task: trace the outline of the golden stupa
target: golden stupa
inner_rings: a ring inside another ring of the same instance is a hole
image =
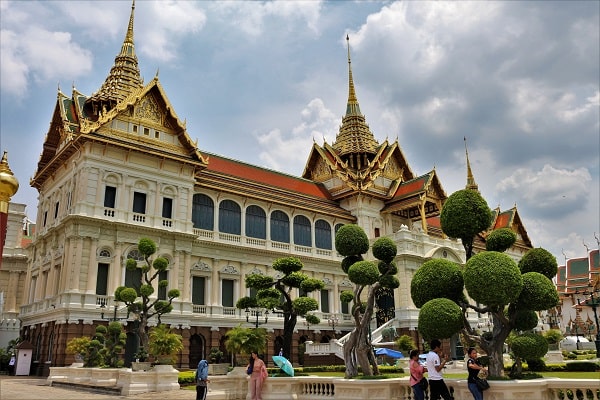
[[[8,164],[7,156],[7,152],[5,151],[0,162],[0,212],[4,213],[8,213],[8,205],[11,198],[17,191],[19,187],[18,181],[11,170]]]

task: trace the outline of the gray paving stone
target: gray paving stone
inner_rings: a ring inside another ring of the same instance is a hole
[[[129,400],[195,400],[195,390],[176,390],[167,392],[153,393],[146,393],[137,395],[125,396],[116,396],[113,394],[107,394],[95,393],[90,391],[58,387],[49,387],[45,378],[20,377],[8,376],[0,376],[0,400],[108,400],[112,399]]]

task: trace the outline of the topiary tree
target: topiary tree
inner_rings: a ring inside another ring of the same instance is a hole
[[[468,189],[464,189],[453,193],[448,198],[444,204],[440,215],[440,219],[442,230],[448,237],[461,239],[465,251],[467,260],[471,257],[473,248],[474,239],[476,235],[488,229],[491,223],[493,214],[482,196],[476,191]]]
[[[391,239],[384,237],[377,239],[372,246],[372,254],[380,262],[367,261],[361,256],[369,250],[369,241],[363,229],[353,223],[341,227],[336,234],[335,243],[336,250],[344,257],[341,264],[343,271],[348,274],[349,280],[355,285],[353,291],[345,291],[339,296],[342,303],[352,301],[351,314],[354,320],[355,326],[348,339],[344,344],[344,359],[346,367],[346,378],[351,378],[358,375],[357,362],[364,375],[379,375],[378,370],[369,333],[370,322],[373,314],[375,295],[380,288],[396,289],[400,285],[396,275],[398,270],[393,261],[397,253],[396,245]]]
[[[509,228],[501,228],[492,231],[486,238],[486,251],[492,251],[503,252],[509,249],[516,241],[517,237],[516,233]]]
[[[103,325],[96,326],[95,334],[91,340],[88,347],[88,351],[84,359],[84,366],[89,367],[101,367],[105,365],[105,351],[104,346],[106,338],[106,335],[108,331],[107,327]]]
[[[444,204],[440,216],[442,231],[450,237],[460,238],[466,253],[466,264],[464,268],[434,259],[424,263],[415,274],[411,283],[411,295],[416,306],[422,308],[419,317],[419,329],[426,338],[448,338],[459,332],[466,341],[475,343],[489,355],[489,371],[491,376],[503,376],[502,350],[505,341],[513,329],[521,329],[537,325],[537,316],[534,312],[552,308],[558,304],[558,294],[551,280],[557,273],[556,259],[544,249],[532,249],[524,255],[518,265],[508,256],[502,253],[516,242],[516,234],[509,229],[493,230],[486,238],[486,250],[472,257],[473,244],[475,237],[488,229],[493,216],[485,201],[478,192],[467,189],[454,192]],[[473,310],[481,314],[490,313],[494,329],[481,335],[471,327],[467,318],[467,310]],[[440,321],[434,316],[443,311],[447,322],[444,328],[438,327]],[[475,304],[466,299],[464,288],[468,295]],[[463,322],[458,324],[459,311]],[[437,300],[437,306],[428,303]],[[446,299],[439,303],[438,298]],[[461,284],[461,275],[465,285]]]
[[[255,297],[241,297],[236,304],[236,308],[243,309],[262,307],[268,310],[279,310],[283,315],[284,322],[283,331],[283,352],[285,357],[291,360],[291,349],[293,335],[298,317],[305,317],[310,324],[318,324],[321,320],[310,312],[318,309],[318,302],[314,299],[305,295],[311,292],[323,289],[324,285],[323,281],[309,277],[301,271],[304,265],[297,257],[283,257],[275,260],[272,265],[273,269],[281,274],[278,278],[257,274],[248,275],[245,281],[248,288],[258,289]],[[301,289],[302,295],[292,300],[291,292],[294,288]]]
[[[108,367],[115,368],[119,368],[123,366],[124,362],[120,357],[120,355],[126,343],[126,335],[120,322],[117,321],[109,322],[104,339],[104,348],[102,352],[104,358],[104,362]]]
[[[535,363],[543,357],[548,351],[548,343],[543,336],[535,333],[526,333],[521,335],[517,336],[512,339],[510,344],[512,352],[515,358],[515,363],[511,371],[511,378],[522,378],[522,360],[531,360]]]
[[[137,333],[140,340],[140,345],[143,352],[147,351],[149,342],[148,329],[149,320],[156,316],[160,325],[161,321],[161,316],[172,311],[172,301],[180,296],[180,291],[177,289],[172,289],[168,291],[166,300],[161,300],[154,296],[154,282],[159,279],[159,274],[168,269],[168,260],[162,257],[158,257],[152,261],[150,257],[156,252],[157,248],[155,242],[148,238],[141,238],[138,243],[137,247],[144,260],[141,266],[137,261],[131,258],[127,259],[126,268],[129,270],[141,269],[140,281],[135,283],[133,287],[121,286],[116,289],[114,294],[116,301],[120,301],[126,304],[128,312],[136,315],[139,323],[137,329]],[[169,285],[167,280],[161,280],[156,283],[159,288],[165,288]]]

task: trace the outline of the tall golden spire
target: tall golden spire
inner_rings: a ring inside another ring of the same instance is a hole
[[[346,36],[347,44],[349,83],[348,99],[346,113],[342,120],[342,124],[336,137],[336,141],[332,146],[338,151],[340,156],[344,156],[350,154],[376,154],[379,144],[375,139],[366,122],[365,117],[361,113],[358,101],[356,95],[352,72],[349,41],[349,35]],[[365,167],[367,163],[363,161],[355,163],[357,167],[361,165]]]
[[[467,172],[467,183],[465,188],[471,190],[478,191],[478,185],[477,185],[473,176],[470,164],[467,147],[466,138],[465,136],[464,138],[465,150],[466,154]]]
[[[143,81],[141,77],[134,45],[134,20],[135,0],[132,0],[131,12],[129,22],[124,41],[122,45],[120,53],[115,57],[115,62],[101,88],[88,99],[88,102],[93,102],[100,106],[97,111],[103,108],[109,110],[135,90],[143,86]]]
[[[359,104],[357,99],[354,85],[353,78],[351,63],[350,51],[349,40],[349,35],[346,36],[347,44],[348,61],[349,81],[349,92],[347,106],[346,115],[354,114],[355,115],[361,115]]]

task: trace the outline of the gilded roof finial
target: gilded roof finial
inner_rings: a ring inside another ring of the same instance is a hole
[[[347,43],[348,62],[349,76],[349,91],[347,108],[346,115],[353,114],[357,115],[361,115],[360,109],[356,95],[353,79],[351,64],[350,48],[349,43],[349,37],[348,33],[346,37]]]
[[[132,0],[131,12],[125,37],[120,52],[115,58],[115,62],[102,86],[98,92],[92,95],[87,102],[101,102],[104,104],[108,103],[112,106],[117,103],[128,97],[131,92],[141,87],[143,83],[138,65],[138,60],[135,53],[134,38],[134,22],[135,0]]]
[[[5,150],[0,162],[0,212],[7,213],[8,211],[8,204],[11,198],[17,191],[19,187],[19,183],[10,168],[8,164],[7,152]]]
[[[466,189],[468,189],[478,191],[478,185],[477,185],[473,176],[470,164],[467,147],[466,137],[464,137],[465,150],[466,154],[467,172],[467,180]]]
[[[346,114],[342,119],[342,124],[334,142],[333,146],[341,157],[349,154],[376,154],[379,144],[375,139],[373,134],[370,130],[365,118],[361,113],[356,94],[353,79],[351,64],[349,41],[349,35],[346,36],[347,44],[348,70],[349,72],[349,91]]]

